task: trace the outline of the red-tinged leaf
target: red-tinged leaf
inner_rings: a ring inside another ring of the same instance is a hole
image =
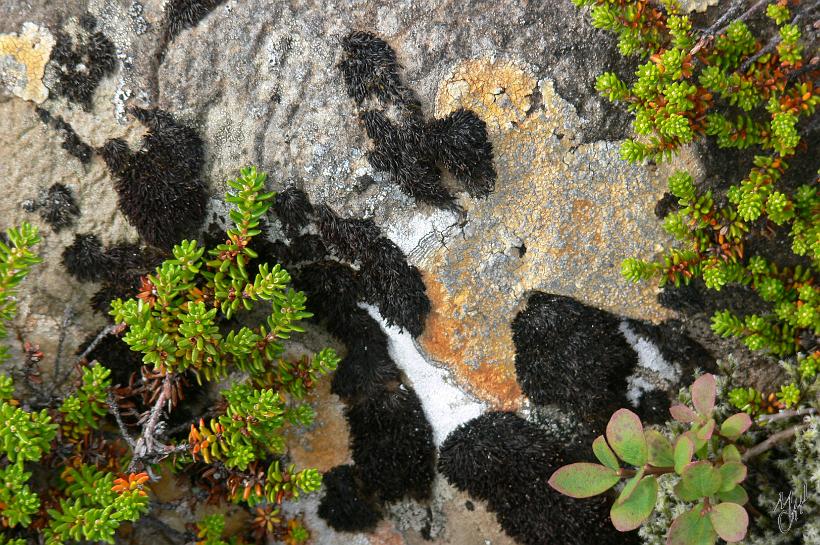
[[[741,456],[738,450],[735,446],[730,444],[725,446],[722,450],[721,456],[724,462],[741,461]]]
[[[674,453],[674,465],[676,473],[681,474],[685,467],[691,460],[695,450],[692,440],[686,436],[680,436],[675,444]]]
[[[737,413],[724,421],[720,428],[720,434],[731,440],[735,440],[747,430],[752,425],[752,421],[749,415],[745,413]]]
[[[699,428],[696,434],[699,440],[705,442],[709,440],[713,435],[716,423],[714,419],[709,419],[704,425]]]
[[[707,516],[701,516],[702,504],[700,504],[692,510],[686,512],[676,518],[670,527],[667,537],[666,545],[714,545],[717,535],[712,526],[711,522]]]
[[[623,533],[636,529],[651,515],[657,500],[658,484],[655,476],[649,476],[642,479],[626,501],[618,501],[613,504],[610,513],[610,517],[615,528]]]
[[[721,489],[721,476],[718,470],[708,461],[700,461],[691,463],[686,466],[681,474],[681,479],[680,483],[684,486],[686,490],[698,498],[711,496]]]
[[[693,404],[697,412],[704,417],[710,417],[715,406],[716,388],[716,380],[713,374],[705,374],[695,380],[690,389],[692,397]]]
[[[648,449],[648,462],[652,465],[658,467],[668,467],[674,465],[674,456],[671,442],[662,434],[655,430],[647,430],[645,433]]]
[[[747,467],[743,464],[739,462],[728,462],[720,466],[718,470],[721,476],[721,484],[720,491],[729,491],[746,478],[747,474]]]
[[[719,537],[730,543],[738,542],[744,538],[746,534],[749,520],[746,510],[738,504],[725,502],[712,507],[708,515],[714,529]]]
[[[612,415],[606,429],[606,438],[609,444],[620,459],[636,467],[642,466],[647,463],[648,450],[642,424],[638,415],[626,409],[620,409]]]
[[[681,404],[670,407],[670,413],[674,419],[680,422],[685,423],[689,423],[695,421],[697,418],[697,413],[687,406]]]
[[[748,495],[743,487],[738,485],[726,492],[720,492],[716,495],[721,501],[735,503],[739,505],[744,505],[749,501]]]
[[[619,496],[615,502],[622,503],[629,499],[631,495],[635,490],[643,477],[645,472],[645,467],[641,467],[636,474],[630,479],[626,483]]]
[[[615,470],[619,469],[619,463],[617,458],[614,453],[608,445],[604,436],[599,436],[594,440],[592,445],[593,451],[597,459],[605,466],[611,469]]]
[[[614,486],[620,479],[615,471],[602,465],[590,463],[575,463],[560,468],[553,473],[548,484],[557,491],[568,496],[576,498],[586,498],[600,494]]]

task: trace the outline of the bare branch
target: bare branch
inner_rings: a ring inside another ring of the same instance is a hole
[[[808,409],[782,411],[778,413],[770,415],[762,415],[757,418],[758,423],[769,423],[794,417],[817,414],[817,410],[813,408],[806,408]]]
[[[760,443],[746,450],[742,456],[742,461],[745,462],[767,451],[780,442],[789,439],[807,427],[809,424],[799,424],[772,435]]]
[[[136,443],[133,438],[129,434],[120,414],[119,409],[114,398],[113,394],[109,392],[107,399],[107,403],[109,410],[114,417],[119,427],[121,434],[132,449],[132,450],[136,448]]]
[[[91,352],[96,348],[103,339],[109,335],[117,334],[123,331],[125,327],[124,323],[108,325],[103,329],[80,355],[78,359],[81,362],[86,359]]]

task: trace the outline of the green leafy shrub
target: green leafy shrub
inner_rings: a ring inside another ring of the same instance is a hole
[[[215,494],[273,514],[282,502],[319,489],[322,477],[314,468],[298,469],[285,458],[284,427],[311,425],[315,414],[305,399],[318,380],[335,369],[339,359],[331,349],[323,349],[312,357],[285,358],[283,341],[302,330],[298,322],[312,315],[305,310],[305,295],[288,287],[290,275],[278,265],[261,263],[250,245],[275,194],[263,192],[267,175],[243,168],[239,179],[228,183],[232,191],[227,200],[235,205],[229,216],[236,225],[227,231],[227,242],[209,250],[192,241],[182,241],[153,274],[142,278],[142,291],[136,298],[112,303],[111,314],[118,323],[102,331],[95,342],[107,335],[121,334],[124,342],[143,357],[139,383],[112,388],[111,371],[101,363],[80,361],[77,382],[63,397],[40,390],[21,372],[26,388],[39,393],[24,409],[15,398],[15,381],[0,373],[0,525],[13,533],[0,533],[0,542],[14,543],[30,538],[51,545],[86,541],[112,543],[121,524],[136,521],[149,510],[148,491],[159,463],[170,457],[177,472],[184,472]],[[26,224],[8,232],[9,244],[0,244],[0,322],[14,318],[14,290],[37,259],[29,247],[38,242],[37,230]],[[166,437],[165,420],[183,397],[190,376],[201,382],[229,380],[232,384],[221,392],[221,401],[204,409],[198,425],[191,425],[187,441]],[[270,517],[252,531],[256,539],[274,538],[302,544],[310,536],[298,520]],[[222,541],[218,517],[202,522],[199,537],[209,544],[240,543],[234,539]],[[131,408],[135,397],[147,408],[129,428],[120,413],[120,402]],[[249,312],[262,303],[268,307],[258,325],[231,326],[240,314],[247,325],[256,320]],[[134,425],[140,430],[137,437],[131,436]],[[256,271],[248,272],[253,260]]]
[[[630,87],[611,71],[598,77],[597,90],[612,101],[623,103],[634,116],[633,127],[639,138],[624,141],[620,156],[631,162],[667,160],[684,145],[703,137],[713,137],[721,148],[754,149],[754,166],[742,181],[728,189],[728,202],[718,204],[711,191],[698,188],[688,173],[678,172],[669,178],[669,190],[678,200],[679,209],[666,217],[664,227],[680,244],[655,261],[625,260],[621,269],[626,278],[636,281],[659,277],[661,285],[670,282],[677,286],[701,277],[708,288],[718,290],[729,284],[749,285],[774,309],[769,314],[739,317],[727,310],[714,314],[712,327],[719,335],[739,337],[753,350],[767,349],[778,356],[793,355],[800,347],[801,334],[820,335],[820,289],[815,274],[820,262],[820,202],[816,179],[793,189],[780,183],[789,161],[804,147],[797,127],[800,120],[813,115],[820,100],[820,90],[813,87],[811,71],[803,70],[801,35],[797,21],[811,9],[809,5],[792,14],[785,1],[770,2],[765,11],[774,26],[753,31],[746,22],[763,1],[734,21],[702,31],[694,29],[691,20],[671,1],[652,3],[641,0],[572,0],[578,6],[591,6],[592,25],[618,34],[621,53],[645,58],[636,71],[637,80]],[[812,261],[812,267],[784,267],[747,254],[745,244],[751,232],[766,229],[769,224],[789,229],[793,252]]]

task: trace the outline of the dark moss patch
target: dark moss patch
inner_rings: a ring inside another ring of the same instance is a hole
[[[377,306],[388,325],[397,325],[417,338],[423,332],[427,315],[432,309],[421,274],[417,267],[406,262],[403,252],[389,239],[381,237],[369,257],[362,262],[360,272],[363,293],[366,301]]]
[[[583,304],[569,297],[537,293],[529,298],[526,308],[517,315],[512,323],[513,337],[516,348],[515,364],[518,381],[526,395],[536,404],[555,404],[564,410],[577,411],[591,423],[604,424],[614,410],[625,404],[626,378],[637,364],[637,356],[618,329],[620,321],[616,316]]]
[[[421,500],[429,497],[434,476],[435,450],[432,439],[432,428],[425,418],[420,400],[414,391],[400,383],[395,388],[383,390],[378,394],[348,408],[346,414],[350,428],[352,455],[366,491],[373,491],[382,502],[392,502],[407,496]]]
[[[561,441],[556,441],[543,430],[512,413],[490,412],[463,424],[450,434],[441,447],[438,468],[452,485],[478,499],[484,500],[506,533],[524,545],[542,545],[545,541],[573,545],[625,545],[638,543],[636,532],[620,533],[613,528],[609,520],[609,498],[601,497],[579,500],[564,496],[553,490],[547,483],[552,473],[562,465],[587,459],[588,449],[567,448]]]
[[[474,112],[464,109],[459,109],[442,119],[433,121],[428,128],[428,144],[434,154],[444,167],[449,170],[473,197],[483,197],[492,192],[497,175],[493,163],[493,149],[488,139],[485,122],[476,116]]]
[[[174,39],[178,34],[184,30],[195,26],[211,12],[215,8],[226,0],[170,0],[165,7],[164,24],[170,41]]]
[[[110,308],[110,302],[118,298],[126,299],[135,296],[138,292],[141,277],[153,271],[167,256],[161,252],[128,243],[117,244],[105,250],[98,237],[92,234],[77,234],[73,243],[63,251],[62,262],[70,274],[82,282],[103,282],[102,287],[92,296],[91,307],[101,313],[107,315]]]
[[[335,466],[324,475],[322,487],[324,494],[318,509],[319,516],[327,522],[329,526],[338,531],[353,532],[366,532],[374,529],[383,516],[379,507],[373,499],[360,496],[362,487],[357,475],[356,468],[349,465]]]
[[[387,43],[373,34],[356,30],[342,40],[344,55],[339,65],[349,95],[361,109],[360,119],[368,136],[373,143],[373,148],[367,155],[373,169],[387,173],[403,192],[419,201],[439,207],[456,208],[453,196],[442,182],[440,165],[452,172],[456,180],[474,197],[483,197],[493,190],[496,177],[493,161],[492,146],[488,138],[485,124],[473,112],[461,109],[442,119],[426,123],[417,96],[401,82],[396,54]],[[384,109],[365,108],[365,102],[372,97],[385,106],[393,106],[398,111],[392,120]]]
[[[313,213],[313,208],[306,194],[301,189],[291,186],[276,194],[273,210],[289,234],[294,235],[303,227],[307,225],[310,220]]]
[[[342,46],[345,56],[339,64],[349,96],[360,106],[369,96],[375,96],[382,101],[416,105],[420,110],[420,103],[412,91],[404,86],[399,75],[400,66],[393,50],[387,43],[369,32],[353,31],[342,40]]]
[[[41,190],[36,200],[28,201],[23,205],[29,213],[38,210],[41,218],[52,227],[53,231],[58,232],[65,228],[73,225],[80,212],[72,191],[66,186],[60,183],[55,183],[46,190]]]
[[[73,243],[62,252],[62,262],[70,274],[81,281],[97,281],[101,279],[110,264],[103,251],[101,242],[97,236],[92,234],[77,234]]]
[[[421,334],[431,307],[420,271],[408,263],[406,257],[399,247],[382,235],[378,226],[371,219],[341,218],[327,205],[313,206],[295,190],[282,200],[277,215],[288,219],[283,223],[299,229],[313,223],[320,235],[303,234],[293,238],[284,253],[288,262],[300,264],[290,270],[300,288],[308,292],[310,304],[317,305],[315,310],[330,322],[339,321],[361,300],[376,305],[389,325],[396,325],[416,336]],[[348,266],[333,265],[334,261],[359,265],[358,272]],[[316,266],[317,259],[322,261],[322,266]]]
[[[93,148],[81,140],[72,127],[59,116],[54,116],[46,110],[36,106],[35,111],[43,123],[60,132],[63,140],[61,147],[84,164],[89,162],[93,154]]]
[[[455,199],[441,181],[441,172],[431,154],[427,153],[427,148],[420,141],[424,135],[417,126],[410,125],[401,127],[391,122],[382,111],[372,110],[361,113],[360,118],[369,138],[373,141],[374,147],[368,154],[368,161],[374,169],[388,173],[393,181],[406,194],[421,202],[440,207],[452,207]]]
[[[64,31],[55,31],[56,43],[51,56],[57,75],[54,91],[71,101],[79,104],[86,110],[90,109],[96,87],[103,78],[113,72],[116,66],[116,51],[113,43],[103,34],[95,30],[96,22],[91,14],[85,14],[81,21],[83,30],[73,37]]]
[[[167,250],[187,236],[193,235],[203,222],[207,200],[207,191],[199,176],[203,160],[203,142],[195,130],[179,123],[168,113],[161,110],[134,109],[134,115],[149,128],[138,151],[133,153],[121,140],[111,140],[99,151],[115,179],[119,207],[131,224],[135,226],[144,242]]]

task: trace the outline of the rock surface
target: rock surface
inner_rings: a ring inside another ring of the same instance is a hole
[[[88,112],[55,96],[43,97],[42,70],[27,76],[28,95],[6,76],[0,78],[0,228],[28,220],[40,226],[45,241],[37,248],[45,260],[24,284],[16,327],[22,338],[35,342],[53,359],[63,330],[62,354],[72,354],[83,338],[103,323],[86,304],[96,287],[67,278],[59,257],[76,233],[95,232],[105,244],[138,238],[117,207],[111,177],[98,156],[85,165],[61,148],[61,135],[38,120],[34,102],[65,119],[92,148],[118,136],[136,145],[145,129],[127,113],[127,105],[160,106],[197,129],[205,142],[206,160],[203,176],[214,197],[213,210],[225,210],[218,200],[241,166],[253,164],[268,172],[275,190],[292,183],[304,189],[314,203],[327,203],[343,216],[372,217],[423,272],[433,309],[419,344],[422,355],[451,372],[453,382],[485,405],[516,410],[524,402],[513,371],[514,350],[509,324],[532,290],[561,293],[627,317],[655,320],[666,318],[651,285],[630,286],[619,276],[620,260],[627,256],[651,256],[666,239],[651,211],[665,188],[665,169],[629,165],[618,158],[618,141],[628,135],[628,116],[595,95],[594,76],[606,70],[629,71],[612,38],[595,30],[569,0],[539,2],[315,0],[224,2],[194,27],[169,40],[164,32],[162,0],[34,1],[0,0],[0,33],[39,32],[41,37],[90,11],[117,49],[119,69],[99,86]],[[495,191],[482,201],[458,194],[464,215],[416,204],[370,166],[365,157],[369,144],[335,66],[340,54],[340,39],[354,28],[376,32],[397,51],[405,83],[419,94],[426,118],[441,117],[461,106],[471,108],[487,123],[498,173]],[[465,514],[466,497],[440,482],[433,503],[442,528],[432,543],[511,543],[482,505]],[[320,421],[314,430],[291,439],[294,459],[326,469],[346,461],[346,430],[339,403],[325,388],[316,393]],[[20,203],[56,182],[66,184],[76,195],[82,214],[74,227],[55,234],[36,215],[25,213]],[[408,510],[398,509],[373,537],[335,535],[315,517],[315,497],[293,507],[306,510],[320,543],[421,543],[420,529],[410,529]],[[691,170],[699,167],[691,158],[684,158]],[[0,48],[0,72],[6,69]]]

